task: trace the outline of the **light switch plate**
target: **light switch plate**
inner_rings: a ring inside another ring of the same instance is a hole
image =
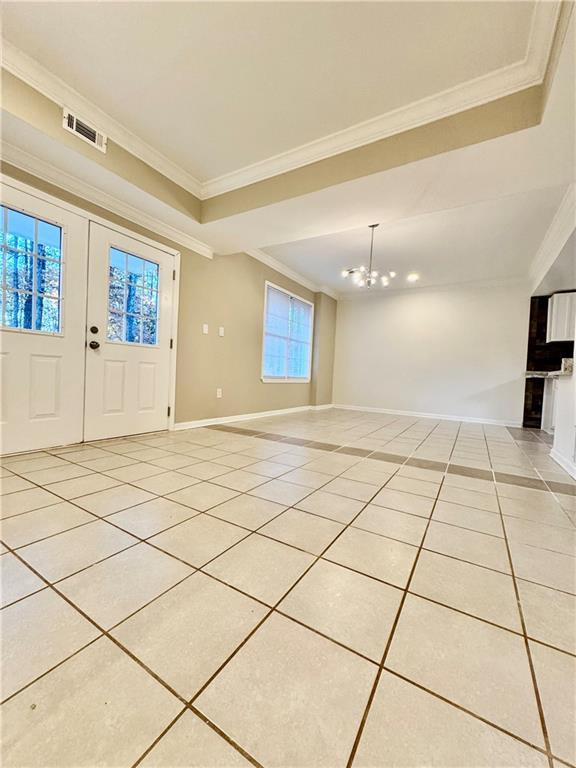
[[[207,323],[204,323],[202,327],[202,333],[206,335],[209,333],[209,327]]]
[[[222,398],[222,388],[217,388],[216,391],[216,397],[218,398]]]
[[[224,327],[222,326],[220,326],[218,330],[219,336],[222,337],[225,335]]]

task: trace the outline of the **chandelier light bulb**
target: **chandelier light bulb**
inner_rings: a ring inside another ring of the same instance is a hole
[[[346,270],[342,270],[341,275],[344,279],[345,278],[349,276],[349,270],[345,269]]]
[[[381,278],[381,282],[384,287],[388,286],[389,284],[389,278],[386,276],[382,276]]]
[[[391,278],[395,278],[397,273],[394,271],[390,271],[389,273],[389,277]]]
[[[419,274],[415,272],[412,272],[407,275],[406,280],[411,283],[413,283],[419,280]]]
[[[366,272],[366,268],[363,264],[359,269],[360,269],[360,272],[364,273]]]

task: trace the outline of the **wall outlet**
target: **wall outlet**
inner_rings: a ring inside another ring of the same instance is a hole
[[[222,398],[223,394],[222,388],[217,388],[216,391],[216,397],[218,398]]]
[[[222,326],[220,326],[218,330],[219,335],[220,337],[224,337],[225,333],[224,331],[224,327]]]
[[[209,327],[207,323],[204,323],[202,327],[202,332],[205,336],[206,335],[209,333]]]

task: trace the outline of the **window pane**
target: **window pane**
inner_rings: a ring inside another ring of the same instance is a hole
[[[296,340],[310,342],[312,327],[311,329],[312,310],[311,306],[293,298],[291,309],[291,316],[290,337]]]
[[[143,280],[143,269],[144,261],[139,257],[131,255],[128,255],[127,263],[128,269],[128,277],[129,283],[136,284],[134,283],[142,284]]]
[[[308,344],[300,342],[290,341],[289,346],[288,373],[288,378],[307,378],[309,373],[308,365],[309,363],[309,352],[310,348]]]
[[[126,315],[125,323],[126,331],[126,342],[140,343],[141,339],[141,326],[142,322],[140,317],[132,315]]]
[[[286,362],[287,354],[287,340],[273,336],[267,335],[265,337],[264,366],[263,377],[287,377],[287,366]]]
[[[267,294],[266,313],[266,332],[273,333],[282,336],[288,336],[289,332],[290,302],[290,298],[288,294],[277,290],[269,286]]]
[[[126,300],[126,312],[134,314],[140,314],[142,305],[142,287],[133,283],[129,280],[127,285]]]
[[[109,258],[109,279],[111,283],[124,283],[126,279],[126,254],[114,248],[111,248]]]
[[[58,297],[60,292],[60,263],[55,261],[40,259],[37,262],[37,292]]]
[[[112,311],[123,312],[125,309],[125,290],[124,283],[118,284],[114,283],[110,283],[109,288],[109,309]]]
[[[157,304],[158,294],[154,291],[149,291],[145,290],[142,295],[142,313],[144,316],[156,318],[157,314]]]
[[[109,317],[107,335],[108,340],[130,343],[157,344],[159,265],[135,255],[124,252],[116,248],[111,248],[109,255],[109,284],[108,299]]]
[[[61,256],[61,228],[57,226],[44,221],[38,220],[38,256],[59,260]]]
[[[144,261],[144,282],[145,288],[152,290],[158,290],[159,276],[159,265],[153,262],[148,261]]]
[[[0,245],[4,245],[5,241],[5,210],[3,206],[0,206]],[[1,319],[1,314],[0,317]]]
[[[33,298],[32,294],[23,294],[10,291],[6,291],[5,321],[4,322],[5,326],[13,328],[32,329],[32,320]]]
[[[143,335],[142,342],[145,344],[156,344],[157,328],[156,320],[152,319],[144,319],[142,325],[142,329]]]
[[[18,253],[14,251],[8,251],[6,255],[6,282],[8,287],[13,289],[33,291],[33,278],[34,256],[23,253]]]
[[[107,338],[111,341],[124,341],[123,324],[124,315],[117,313],[110,312],[108,319]]]
[[[2,207],[0,218],[6,244],[0,251],[0,279],[7,289],[4,298],[4,315],[0,314],[0,323],[6,327],[54,333],[61,331],[61,285],[62,229],[58,226],[21,212]],[[36,229],[38,234],[37,252],[35,248]]]
[[[34,235],[35,219],[31,216],[11,209],[7,209],[7,242],[10,247],[30,252],[34,251]]]
[[[36,317],[35,326],[37,330],[53,333],[58,333],[60,325],[60,309],[58,299],[49,298],[42,296],[37,296],[36,301]]]

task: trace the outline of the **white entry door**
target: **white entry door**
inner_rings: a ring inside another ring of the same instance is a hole
[[[89,440],[163,430],[168,428],[170,388],[170,360],[174,273],[174,256],[126,235],[90,222],[86,350],[85,422],[84,439]]]
[[[2,189],[0,248],[0,416],[1,452],[6,453],[37,449],[82,441],[83,432],[86,284],[88,223],[85,218],[5,184]]]

